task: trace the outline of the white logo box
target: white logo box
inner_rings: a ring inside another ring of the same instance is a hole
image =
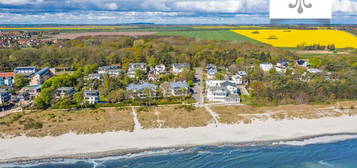
[[[333,0],[270,0],[270,19],[274,20],[275,19],[331,19],[332,17],[332,8]],[[301,3],[301,8],[300,6]]]

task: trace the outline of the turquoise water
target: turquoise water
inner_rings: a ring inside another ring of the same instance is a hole
[[[208,146],[195,147],[187,149],[176,149],[151,151],[134,154],[96,159],[64,159],[41,161],[3,165],[0,165],[0,167],[38,168],[357,168],[357,140],[348,140],[325,144],[314,144],[302,146],[274,145],[235,146]]]

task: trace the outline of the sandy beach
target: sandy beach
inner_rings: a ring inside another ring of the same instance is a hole
[[[262,121],[256,121],[250,124],[226,125],[220,125],[218,126],[212,125],[205,127],[190,128],[184,129],[167,129],[137,130],[133,132],[110,132],[99,134],[78,135],[71,133],[56,137],[32,138],[23,136],[10,139],[0,139],[0,161],[2,162],[26,159],[33,159],[55,157],[61,157],[69,155],[109,151],[118,150],[116,151],[140,150],[156,148],[163,148],[202,145],[226,144],[261,141],[274,141],[285,140],[329,134],[350,133],[357,133],[357,116],[344,116],[339,118],[303,119],[288,120],[276,121],[272,120]]]

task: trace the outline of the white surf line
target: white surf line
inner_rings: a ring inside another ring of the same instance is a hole
[[[134,131],[141,130],[142,128],[140,123],[138,119],[136,111],[134,107],[130,107],[132,108],[132,115],[134,123]]]
[[[208,111],[214,120],[216,127],[220,124],[217,118],[219,117],[218,114],[211,109],[208,104],[205,104],[204,106],[206,110],[207,111]]]

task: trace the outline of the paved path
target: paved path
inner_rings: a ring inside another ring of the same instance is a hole
[[[134,131],[141,130],[142,128],[140,123],[137,117],[137,115],[136,111],[134,107],[132,107],[132,115],[134,123]]]
[[[203,87],[203,72],[202,68],[195,68],[195,74],[196,82],[194,88],[193,87],[194,92],[193,97],[196,101],[198,106],[204,104]]]

